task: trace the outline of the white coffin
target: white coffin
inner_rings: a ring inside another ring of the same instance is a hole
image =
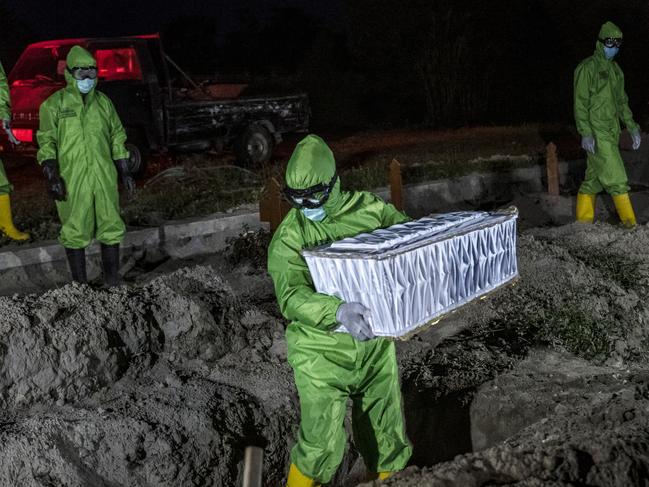
[[[372,311],[371,325],[375,335],[394,337],[403,336],[470,301],[480,297],[509,282],[518,275],[516,252],[516,221],[519,212],[514,208],[499,212],[460,212],[425,218],[348,238],[322,246],[302,251],[311,273],[315,288],[318,292],[339,297],[347,302],[360,302]],[[346,331],[341,326],[337,331]]]

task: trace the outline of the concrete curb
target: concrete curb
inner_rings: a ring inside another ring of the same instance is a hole
[[[259,221],[259,213],[254,210],[254,206],[248,206],[226,214],[215,214],[200,218],[167,222],[158,227],[132,230],[128,231],[121,245],[121,256],[122,270],[131,268],[139,262],[152,263],[159,262],[169,258],[183,258],[220,251],[226,247],[228,239],[236,237],[246,228],[253,230],[268,228],[268,224]],[[0,252],[0,295],[10,295],[16,293],[40,292],[70,282],[69,272],[64,248],[55,241],[47,241],[24,246],[10,246]],[[89,279],[93,280],[101,275],[100,245],[95,242],[86,249],[87,270]]]
[[[404,185],[403,193],[405,210],[408,214],[417,217],[436,212],[443,212],[455,209],[465,209],[479,207],[484,204],[501,201],[510,201],[519,194],[543,193],[547,191],[547,177],[545,165],[539,165],[531,167],[518,168],[508,172],[500,172],[482,173],[476,172],[463,176],[429,182],[410,184]],[[582,176],[585,169],[585,161],[561,161],[559,165],[560,185],[567,185],[574,179],[578,179]],[[389,188],[379,188],[373,191],[384,199],[389,199],[390,193]]]
[[[168,222],[158,227],[128,231],[121,245],[122,253],[127,256],[137,250],[155,249],[173,258],[183,258],[202,253],[213,252],[224,249],[228,238],[235,237],[247,226],[251,229],[268,228],[267,224],[260,222],[258,212],[241,212],[231,215],[217,214],[202,218]],[[66,259],[64,248],[54,240],[0,251],[0,272],[17,267],[43,264]],[[94,241],[86,250],[86,257],[91,258],[100,254],[100,245]]]

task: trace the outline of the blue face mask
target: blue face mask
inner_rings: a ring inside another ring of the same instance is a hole
[[[619,52],[619,48],[615,47],[604,47],[604,51],[605,57],[609,60],[613,59],[617,54]]]
[[[302,208],[301,210],[305,217],[313,221],[318,222],[322,221],[327,215],[324,207],[319,207],[317,208]]]
[[[95,80],[88,78],[86,79],[80,80],[76,80],[76,83],[79,90],[82,94],[86,94],[90,92],[94,86],[95,82]]]

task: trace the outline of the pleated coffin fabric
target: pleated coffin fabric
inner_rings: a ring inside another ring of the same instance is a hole
[[[472,300],[480,297],[511,281],[518,275],[516,251],[516,233],[517,211],[499,212],[457,212],[409,222],[303,251],[317,291],[324,294],[337,296],[347,302],[361,302],[372,311],[371,324],[376,336],[400,337]],[[343,326],[335,331],[345,331]]]

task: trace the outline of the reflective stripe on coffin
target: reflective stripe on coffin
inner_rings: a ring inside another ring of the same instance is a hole
[[[516,278],[518,274],[516,254],[516,223],[518,211],[513,207],[500,212],[460,212],[430,217],[363,234],[301,252],[309,267],[316,290],[321,293],[337,296],[347,302],[361,302],[372,311],[371,325],[376,336],[399,337],[410,333],[474,299],[484,296]],[[342,327],[336,331],[346,331]]]

